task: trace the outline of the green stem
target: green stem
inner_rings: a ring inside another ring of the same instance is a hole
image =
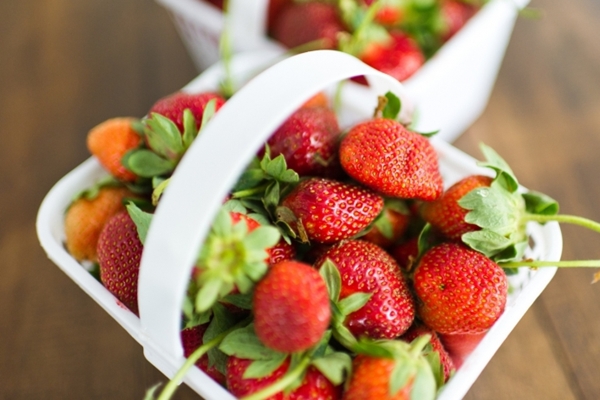
[[[534,221],[538,222],[543,223],[554,221],[561,223],[567,223],[581,226],[592,230],[600,233],[600,223],[582,217],[576,216],[559,214],[557,215],[546,215],[530,214],[528,213],[523,216],[524,220],[530,221]]]
[[[235,198],[242,198],[251,196],[256,195],[263,194],[265,190],[269,185],[271,183],[265,183],[265,184],[252,188],[244,190],[237,191],[233,193],[232,192],[232,197]]]
[[[301,376],[301,374],[305,371],[311,360],[309,356],[306,356],[301,359],[297,366],[292,370],[287,372],[280,380],[250,395],[240,398],[240,400],[262,400],[267,398],[284,390]]]
[[[505,262],[498,264],[503,268],[508,268],[529,267],[533,268],[546,267],[573,268],[582,267],[600,267],[600,260],[566,261],[545,261],[527,260],[522,261],[517,261]]]
[[[170,381],[165,386],[156,400],[167,400],[171,398],[179,386],[181,382],[187,373],[196,363],[200,358],[210,350],[220,344],[226,336],[234,330],[248,323],[248,318],[242,321],[223,332],[211,340],[197,348],[187,359]]]

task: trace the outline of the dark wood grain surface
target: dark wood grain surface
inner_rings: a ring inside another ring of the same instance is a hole
[[[0,173],[0,399],[142,399],[145,389],[165,378],[144,359],[141,347],[113,320],[46,257],[38,243],[33,223],[43,196],[59,178],[88,157],[84,139],[89,128],[112,116],[143,115],[155,100],[178,89],[197,74],[166,12],[151,0],[7,0],[0,3]],[[600,220],[600,47],[597,27],[600,22],[600,3],[596,0],[533,0],[532,5],[544,11],[542,20],[518,20],[490,102],[481,118],[454,143],[457,147],[478,157],[478,143],[482,141],[498,150],[510,163],[524,185],[546,193],[560,201],[563,212]],[[514,330],[466,396],[471,399],[600,399],[598,365],[600,358],[600,286],[590,286],[592,270],[561,270]],[[600,258],[599,235],[564,226],[564,259]],[[177,399],[198,398],[188,387],[181,387]]]

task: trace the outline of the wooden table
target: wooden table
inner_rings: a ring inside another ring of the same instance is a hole
[[[0,2],[0,169],[2,179],[0,207],[0,399],[142,399],[145,389],[165,378],[143,358],[141,347],[45,256],[38,243],[34,226],[36,213],[43,196],[60,177],[88,157],[84,140],[88,129],[111,116],[143,115],[155,100],[180,88],[197,74],[166,12],[150,0],[22,0]],[[479,158],[478,143],[482,141],[495,148],[512,165],[523,185],[545,192],[560,201],[563,212],[600,220],[600,154],[600,46],[598,42],[599,3],[591,0],[534,0],[533,5],[545,11],[543,20],[519,20],[487,109],[478,121],[455,142],[456,146]],[[600,286],[590,286],[592,270],[561,271],[511,334],[467,395],[468,399],[600,399],[600,381],[597,368],[600,357]],[[564,226],[564,259],[600,258],[597,234]],[[177,399],[198,398],[189,388],[181,387]]]

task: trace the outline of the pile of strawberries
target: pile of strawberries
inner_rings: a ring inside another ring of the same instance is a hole
[[[267,32],[273,39],[295,52],[317,49],[336,49],[352,54],[367,64],[402,81],[410,77],[482,7],[487,0],[270,0],[267,11]],[[224,9],[224,0],[202,0]],[[364,82],[364,78],[357,78],[357,82]]]
[[[397,121],[401,103],[392,92],[381,97],[373,117],[342,132],[326,95],[319,93],[294,112],[270,137],[224,200],[194,264],[182,316],[181,345],[196,365],[238,397],[250,399],[432,399],[504,311],[508,290],[507,273],[522,260],[529,240],[524,226],[528,220],[549,221],[559,211],[555,202],[543,194],[521,191],[511,168],[490,148],[482,147],[491,176],[468,176],[445,190],[436,153],[428,138]],[[226,100],[218,93],[187,94],[179,91],[158,101],[143,119],[115,118],[95,126],[88,134],[88,149],[110,174],[79,195],[65,213],[66,248],[76,260],[94,263],[98,279],[125,307],[137,314],[137,279],[146,233],[154,211],[181,157]]]

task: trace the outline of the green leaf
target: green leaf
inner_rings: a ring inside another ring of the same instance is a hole
[[[527,212],[532,214],[543,215],[554,215],[558,214],[559,210],[559,206],[558,202],[545,194],[533,191],[529,191],[522,194],[523,199],[524,197]]]
[[[287,169],[285,158],[281,154],[266,164],[265,172],[270,176],[276,179]]]
[[[278,229],[273,226],[260,226],[247,234],[243,241],[247,249],[250,250],[256,249],[265,250],[277,244],[281,238],[281,234]]]
[[[510,192],[515,192],[519,186],[517,179],[512,170],[505,160],[501,157],[490,147],[482,143],[481,142],[480,148],[486,160],[477,164],[481,166],[493,169],[497,174],[495,180],[499,182],[504,188]]]
[[[217,236],[222,237],[227,237],[231,235],[233,231],[233,223],[231,218],[229,212],[222,207],[217,213],[211,227],[212,233]],[[247,224],[243,223],[244,227]]]
[[[400,98],[390,91],[389,91],[384,95],[387,99],[387,103],[383,110],[382,114],[383,118],[395,120],[397,119],[400,113],[401,109],[401,102]]]
[[[124,166],[135,174],[141,177],[150,178],[155,176],[168,174],[172,172],[175,166],[173,162],[161,157],[152,151],[145,149],[137,149],[127,152],[123,159]]]
[[[414,365],[409,362],[404,362],[396,361],[394,368],[390,376],[389,389],[389,393],[390,397],[394,396],[404,387],[405,387],[409,380],[414,374]]]
[[[357,343],[357,340],[347,327],[343,325],[343,321],[334,321],[333,331],[333,335],[339,343],[345,347],[350,350],[355,351],[355,347]]]
[[[202,120],[200,126],[200,131],[205,128],[208,123],[214,116],[216,112],[216,103],[217,99],[213,98],[206,104],[203,110],[202,116]]]
[[[162,384],[162,383],[159,382],[148,389],[145,394],[144,399],[145,400],[154,400],[157,398],[156,395],[158,390]]]
[[[165,179],[160,182],[154,189],[151,196],[152,200],[152,204],[156,206],[158,203],[164,191],[167,187],[169,185],[170,179],[169,177],[169,179]]]
[[[333,352],[323,357],[314,359],[312,363],[334,386],[338,386],[344,383],[346,377],[350,375],[352,368],[352,359],[348,353],[342,352]]]
[[[214,305],[218,298],[220,293],[223,282],[219,277],[213,277],[209,278],[204,282],[196,296],[195,305],[197,312],[203,312],[209,309]]]
[[[367,293],[357,292],[339,301],[338,305],[343,315],[347,315],[358,310],[364,306],[369,300],[372,296],[372,293]]]
[[[395,350],[387,346],[383,346],[379,343],[372,340],[367,339],[363,338],[354,345],[353,349],[356,353],[363,354],[375,357],[379,357],[393,359],[395,354]]]
[[[262,256],[260,261],[250,263],[246,263],[244,266],[243,271],[252,281],[256,282],[260,280],[266,273],[268,269],[268,264],[262,260],[267,258],[268,254],[265,250],[265,252],[260,251],[259,255]],[[240,292],[244,293],[248,292],[251,288],[246,286],[243,291],[240,287]]]
[[[335,264],[331,259],[327,258],[324,262],[319,270],[320,275],[322,276],[326,284],[327,290],[328,288],[329,297],[332,302],[337,303],[341,290],[341,276],[338,269]]]
[[[278,207],[280,200],[280,187],[279,182],[275,180],[266,188],[263,201],[265,208],[268,210],[274,209]]]
[[[232,192],[246,191],[247,190],[259,186],[263,180],[267,179],[267,174],[261,169],[248,169],[242,173],[232,190]]]
[[[237,318],[233,314],[229,312],[225,306],[217,302],[213,305],[212,310],[213,317],[203,336],[203,343],[207,343],[234,326],[237,322]],[[227,356],[216,347],[211,348],[207,354],[209,361],[209,366],[215,365],[219,370],[224,369]]]
[[[225,337],[219,347],[219,349],[228,355],[246,359],[257,360],[267,360],[278,359],[281,357],[281,353],[266,347],[258,338],[255,333],[253,323],[245,327],[235,330]]]
[[[482,253],[488,257],[491,257],[510,246],[511,242],[509,239],[491,230],[485,229],[469,232],[462,235],[462,241],[473,249]]]
[[[246,208],[240,200],[232,199],[227,201],[226,201],[221,208],[222,210],[230,212],[235,212],[243,214],[247,214],[247,210]]]
[[[182,137],[182,143],[184,149],[188,149],[196,137],[198,133],[197,123],[193,114],[190,109],[186,108],[183,113],[183,125],[184,129]]]
[[[253,379],[262,378],[269,375],[282,365],[288,356],[284,353],[280,353],[272,359],[266,360],[254,360],[248,367],[244,373],[243,376],[244,379]]]
[[[139,240],[144,244],[150,225],[152,220],[153,214],[148,213],[143,211],[136,206],[132,201],[126,207],[129,215],[135,224],[137,229]]]
[[[418,364],[415,378],[411,392],[411,400],[434,400],[437,392],[437,387],[435,377],[429,365],[425,360],[421,359]]]
[[[252,304],[253,300],[252,293],[230,293],[222,299],[223,302],[231,304],[242,309],[248,310],[252,310]]]
[[[157,113],[152,113],[150,118],[146,120],[148,128],[145,132],[148,142],[150,148],[160,155],[168,159],[172,159],[175,156],[181,156],[185,149],[183,144],[182,135],[175,123],[169,119]]]

